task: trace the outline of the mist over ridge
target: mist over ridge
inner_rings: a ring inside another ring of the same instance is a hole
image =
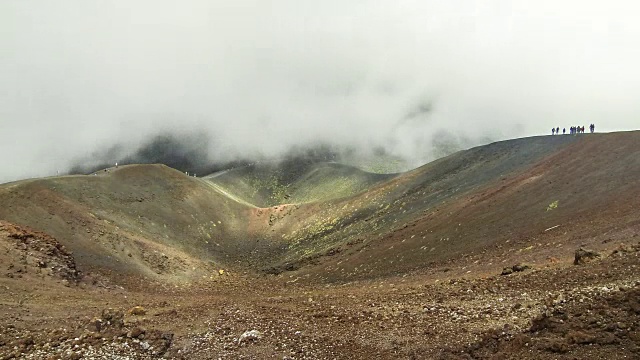
[[[266,154],[260,152],[231,155],[225,154],[217,154],[211,137],[202,132],[162,132],[150,137],[137,147],[133,147],[122,144],[113,145],[75,159],[68,171],[69,174],[88,174],[116,165],[160,163],[190,174],[203,176],[217,171],[260,163],[279,165],[285,167],[288,162],[306,163],[327,162],[338,162],[357,167],[368,172],[381,173],[394,173],[406,171],[432,160],[442,157],[478,144],[491,142],[492,138],[472,139],[441,130],[426,142],[430,149],[425,148],[425,157],[418,159],[411,159],[389,152],[384,146],[378,145],[371,148],[360,148],[346,144],[323,142],[317,142],[294,145],[280,153]]]

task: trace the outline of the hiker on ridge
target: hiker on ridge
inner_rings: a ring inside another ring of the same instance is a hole
[[[555,128],[552,128],[552,135],[555,135]]]

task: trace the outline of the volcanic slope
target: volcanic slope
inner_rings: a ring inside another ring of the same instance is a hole
[[[179,280],[203,276],[230,264],[255,250],[254,242],[242,242],[244,225],[243,212],[248,206],[230,198],[200,179],[191,177],[162,165],[133,165],[107,169],[91,175],[56,177],[22,181],[0,186],[0,218],[46,232],[58,239],[73,253],[80,269],[86,272],[96,271],[115,276],[142,275],[164,280]]]
[[[281,162],[267,162],[223,171],[204,177],[213,184],[247,203],[260,207],[270,207],[285,204],[298,204],[322,201],[353,196],[395,176],[394,174],[376,174],[363,171],[354,167],[332,162],[297,162],[293,160]]]
[[[276,273],[303,268],[301,274],[326,280],[351,280],[401,274],[418,270],[438,271],[455,259],[464,258],[468,265],[464,272],[489,264],[495,269],[511,261],[547,262],[551,257],[569,260],[578,244],[601,245],[603,241],[621,240],[637,232],[640,221],[636,211],[640,197],[640,159],[639,132],[575,136],[545,136],[498,142],[457,153],[373,186],[353,196],[299,204],[293,203],[253,209],[253,217],[248,219],[249,232],[255,237],[270,239],[284,249],[267,271]],[[485,260],[487,252],[499,256],[500,264]]]
[[[546,261],[550,257],[570,257],[577,244],[597,244],[629,236],[639,224],[636,212],[640,189],[636,180],[640,174],[639,132],[572,136],[546,136],[503,141],[462,151],[404,174],[388,175],[371,174],[337,163],[269,164],[233,169],[202,178],[191,177],[162,165],[131,165],[90,175],[28,180],[0,186],[0,218],[51,234],[73,251],[80,269],[105,269],[122,274],[146,274],[161,279],[167,275],[206,276],[216,268],[229,267],[273,273],[296,270],[315,279],[344,281],[447,268],[448,262],[465,257],[470,272],[488,252],[499,255],[505,261]]]

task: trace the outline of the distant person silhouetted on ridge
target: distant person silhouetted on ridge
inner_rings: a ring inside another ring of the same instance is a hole
[[[555,128],[552,128],[552,135],[555,135]]]
[[[557,133],[555,134],[559,134],[560,129],[558,128],[560,127],[557,127],[555,132]]]
[[[563,128],[562,132],[563,134],[563,136],[566,132],[566,128]]]

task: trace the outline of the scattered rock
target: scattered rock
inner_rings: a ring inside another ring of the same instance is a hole
[[[515,272],[521,272],[531,268],[530,267],[529,265],[521,264],[517,264],[510,267],[505,267],[502,271],[501,275],[509,275]]]
[[[108,326],[112,326],[118,328],[122,328],[124,325],[124,314],[122,311],[116,310],[110,308],[103,310],[102,315],[102,319]]]
[[[594,342],[596,337],[590,334],[589,334],[582,331],[569,331],[566,336],[567,339],[569,343],[576,344],[589,344]]]
[[[524,264],[517,264],[512,267],[512,268],[514,272],[520,272],[524,271],[531,268],[529,267],[531,266]]]
[[[580,265],[585,264],[593,260],[601,257],[601,256],[598,252],[591,250],[580,247],[575,253],[574,265]]]
[[[549,340],[545,346],[545,349],[551,352],[556,353],[565,353],[569,351],[569,347],[567,343],[565,341],[558,339],[551,339],[553,340]]]
[[[247,342],[255,342],[262,338],[262,333],[256,330],[250,330],[252,331],[247,331],[242,334],[239,338],[238,340],[238,344],[241,344]]]
[[[633,246],[634,245],[619,244],[618,248],[612,251],[611,255],[630,253],[635,252],[640,250],[640,244]]]
[[[7,269],[12,271],[6,275],[11,278],[22,277],[11,273],[28,273],[27,267],[37,268],[39,273],[47,268],[46,274],[55,276],[62,279],[68,287],[69,282],[77,283],[82,277],[81,271],[77,270],[75,260],[71,251],[67,250],[61,243],[51,236],[45,233],[33,230],[27,227],[13,224],[0,219],[0,232],[6,235],[6,239],[13,243],[13,251],[17,251],[23,256],[22,267],[18,268],[11,263]]]
[[[142,334],[143,336],[146,332],[146,329],[143,328],[138,326],[134,326],[127,334],[127,337],[130,338],[142,338]]]
[[[559,294],[552,302],[553,307],[566,302],[566,299],[564,295],[563,294]]]
[[[100,332],[102,329],[103,324],[103,320],[99,318],[95,317],[88,323],[90,324],[87,324],[86,329],[92,332]]]
[[[513,273],[513,271],[512,267],[505,267],[504,269],[503,267],[503,271],[502,269],[501,275],[509,275]]]
[[[146,310],[141,306],[136,306],[129,310],[129,312],[130,314],[136,316],[142,316],[146,314]]]

